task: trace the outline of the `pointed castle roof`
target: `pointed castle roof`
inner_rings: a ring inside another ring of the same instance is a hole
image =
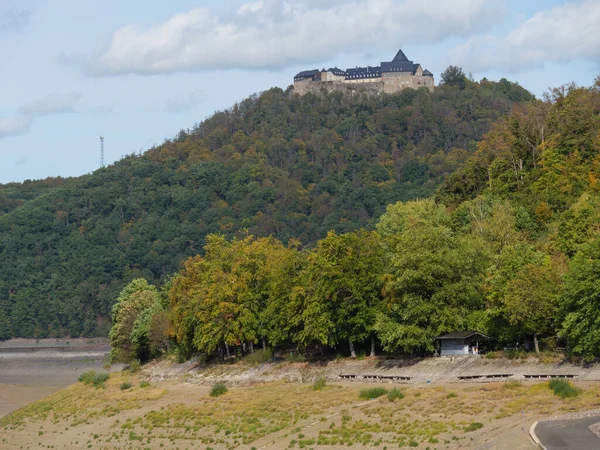
[[[409,61],[407,57],[403,52],[402,49],[399,49],[396,55],[392,61],[393,62],[405,62]]]

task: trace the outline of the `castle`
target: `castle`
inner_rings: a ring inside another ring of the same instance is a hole
[[[370,93],[395,93],[407,88],[417,89],[424,86],[432,92],[434,88],[434,76],[429,70],[423,70],[420,64],[409,60],[400,48],[392,62],[381,62],[381,66],[371,67],[358,67],[344,71],[336,67],[328,69],[303,71],[294,76],[294,92],[303,95],[310,92],[317,93],[323,90],[328,92],[335,91],[341,91],[348,92],[364,90]]]

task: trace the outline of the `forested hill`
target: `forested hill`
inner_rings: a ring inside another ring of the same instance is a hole
[[[247,99],[224,112],[219,113],[141,156],[131,155],[111,166],[64,183],[39,182],[33,192],[19,196],[19,185],[0,189],[18,202],[6,207],[0,218],[0,338],[11,336],[91,335],[108,331],[110,307],[125,284],[138,276],[156,282],[177,271],[183,258],[200,253],[208,233],[271,235],[285,242],[293,238],[310,247],[330,230],[341,232],[373,227],[388,203],[429,196],[447,176],[460,167],[476,149],[476,144],[498,118],[510,112],[516,102],[532,102],[532,95],[517,85],[504,80],[496,83],[485,81],[458,86],[445,85],[433,92],[407,90],[398,95],[345,97],[340,94],[299,96],[275,88]]]

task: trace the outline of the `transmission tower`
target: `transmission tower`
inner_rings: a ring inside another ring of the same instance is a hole
[[[100,136],[100,151],[101,151],[100,155],[100,159],[101,167],[103,168],[105,167],[104,158],[104,137],[102,136]]]

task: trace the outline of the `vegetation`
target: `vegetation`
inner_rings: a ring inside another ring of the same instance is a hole
[[[312,389],[316,391],[318,391],[323,390],[326,386],[326,378],[322,376],[319,376],[315,381],[312,386]]]
[[[374,399],[382,396],[386,394],[387,392],[385,388],[381,387],[372,387],[374,388],[362,389],[361,388],[360,394],[360,398],[367,399]]]
[[[581,394],[582,390],[572,385],[569,381],[560,379],[552,379],[548,384],[548,386],[558,397],[563,398],[575,397]]]
[[[393,401],[404,399],[405,395],[400,389],[396,388],[393,388],[388,392],[387,397],[390,402],[395,402]]]
[[[496,82],[467,83],[464,89],[448,84],[433,92],[408,90],[396,95],[346,97],[340,94],[299,96],[276,88],[245,100],[140,155],[130,155],[113,165],[71,180],[53,179],[0,186],[0,296],[0,339],[12,336],[34,337],[106,335],[111,326],[110,313],[121,291],[134,280],[144,278],[149,285],[162,286],[171,274],[179,271],[181,260],[201,254],[208,235],[222,233],[228,241],[248,235],[270,237],[287,245],[293,239],[310,249],[331,230],[340,235],[364,228],[371,231],[388,204],[426,197],[448,176],[463,165],[492,124],[518,103],[532,101],[532,95],[517,85],[504,80]],[[167,314],[152,310],[139,319],[136,333],[125,337],[129,324],[115,338],[127,345],[122,357],[138,352],[149,354],[168,345],[164,338],[168,325]],[[359,342],[373,318],[369,316],[355,338],[341,328],[335,336],[318,338],[327,344],[352,338]],[[121,299],[134,305],[128,314],[156,299],[156,291]],[[257,338],[259,343],[265,333],[273,338],[276,328],[263,327]],[[154,338],[143,331],[159,330]],[[316,297],[329,294],[321,291],[309,294]]]
[[[482,423],[478,422],[473,422],[464,429],[465,432],[470,432],[475,431],[484,427],[484,426]]]
[[[299,388],[293,383],[279,382],[232,388],[231,396],[217,397],[206,395],[207,387],[192,384],[183,389],[171,389],[170,383],[158,383],[143,389],[137,387],[139,380],[128,372],[112,374],[103,390],[95,390],[78,383],[0,418],[3,443],[7,448],[37,446],[39,430],[44,431],[44,445],[57,447],[85,444],[89,439],[95,446],[128,447],[140,445],[153,448],[218,448],[227,449],[260,447],[269,441],[282,448],[294,440],[296,449],[302,441],[306,448],[403,448],[414,442],[422,448],[435,443],[455,444],[460,447],[506,444],[506,431],[520,429],[523,422],[531,423],[543,416],[586,410],[597,407],[600,390],[596,383],[577,382],[578,386],[588,386],[578,397],[562,398],[555,395],[546,382],[524,385],[518,389],[507,390],[499,383],[453,385],[451,390],[459,395],[451,401],[447,400],[449,389],[443,386],[404,386],[405,398],[391,403],[386,398],[368,402],[359,397],[360,388],[352,383],[338,388],[319,391]],[[490,443],[491,436],[469,431],[481,427],[498,430],[496,442]],[[136,386],[122,391],[119,386],[128,380]]]
[[[212,397],[217,397],[223,395],[227,393],[228,389],[225,383],[220,382],[213,385],[210,391],[209,395]]]
[[[330,232],[312,248],[305,248],[292,239],[287,246],[274,237],[208,235],[203,254],[191,257],[160,292],[137,279],[119,295],[112,333],[117,350],[132,354],[127,345],[135,345],[130,329],[139,319],[120,319],[120,309],[144,316],[136,307],[143,297],[147,310],[157,297],[163,298],[160,311],[171,324],[168,328],[176,343],[189,351],[227,358],[233,350],[252,354],[254,344],[264,349],[292,345],[302,349],[342,348],[356,358],[356,344],[368,348],[373,356],[378,346],[389,352],[398,351],[408,354],[434,352],[434,337],[455,330],[476,329],[492,337],[491,345],[516,348],[505,353],[509,357],[527,357],[526,347],[547,359],[540,347],[551,350],[567,340],[572,353],[590,360],[600,355],[597,264],[600,259],[600,237],[597,232],[599,195],[596,169],[600,165],[600,81],[591,88],[568,87],[547,101],[518,106],[492,126],[465,167],[450,177],[432,199],[397,202],[388,206],[371,231]],[[136,285],[147,294],[135,293]]]
[[[490,347],[515,349],[505,355],[527,357],[525,350],[550,351],[561,348],[588,361],[600,356],[600,232],[600,77],[592,87],[565,86],[550,91],[543,101],[534,101],[526,91],[506,81],[474,83],[457,68],[449,68],[436,92],[406,90],[393,96],[347,98],[340,94],[300,97],[275,89],[253,97],[140,156],[131,156],[109,168],[28,197],[0,217],[0,254],[6,262],[0,270],[0,337],[92,334],[110,330],[113,360],[146,360],[174,346],[182,360],[196,353],[223,359],[262,352],[247,360],[260,363],[276,347],[294,348],[290,355],[339,349],[351,356],[382,351],[426,355],[434,351],[434,336],[461,329],[477,329],[491,337]],[[16,195],[14,186],[1,191]]]

